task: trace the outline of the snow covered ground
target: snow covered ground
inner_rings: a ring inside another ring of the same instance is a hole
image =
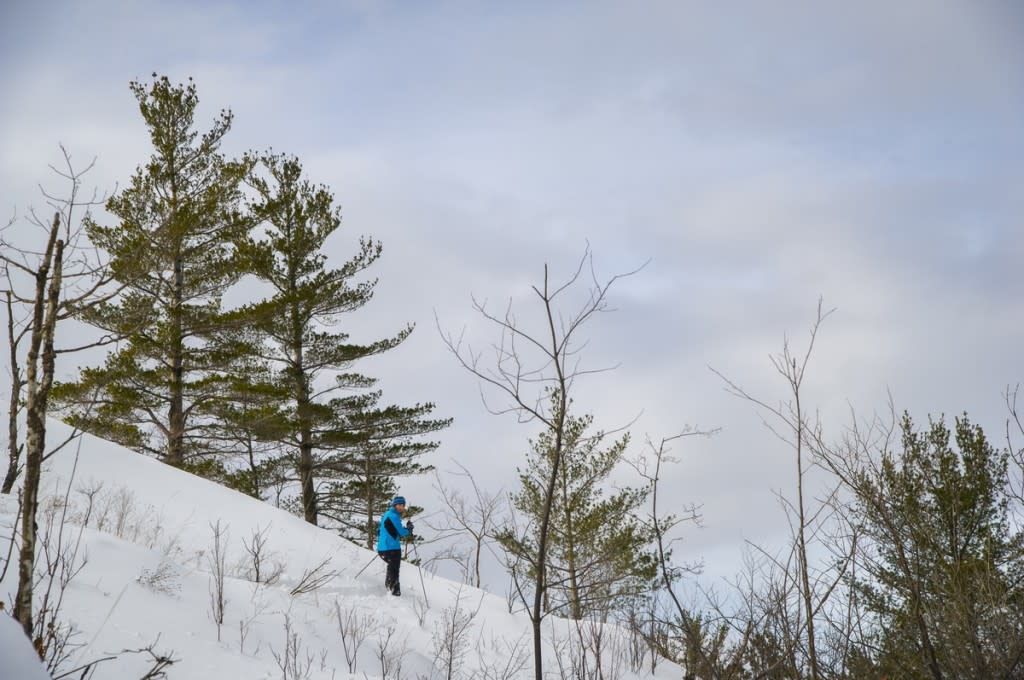
[[[383,588],[383,564],[371,553],[278,509],[86,434],[47,462],[39,524],[41,534],[51,525],[51,551],[61,516],[66,518],[62,541],[70,548],[80,541],[77,557],[84,565],[67,588],[61,619],[74,627],[75,655],[62,666],[67,669],[100,657],[118,656],[97,666],[96,679],[136,680],[154,664],[149,652],[121,653],[149,647],[176,660],[166,671],[170,679],[239,678],[338,680],[349,678],[532,678],[532,642],[527,615],[509,613],[506,599],[422,572],[407,563],[402,566],[402,598],[391,597]],[[554,650],[552,636],[564,640],[569,624],[555,619],[546,625],[545,671],[560,678],[556,659],[569,663],[569,649]],[[223,625],[215,624],[216,528],[219,524],[224,558]],[[0,495],[0,561],[4,558],[17,507],[16,498]],[[679,668],[663,662],[652,673],[629,671],[623,653],[619,678],[679,678]],[[280,571],[271,583],[257,583],[251,550],[258,535],[263,535],[260,581]],[[9,604],[16,588],[16,566],[12,564],[0,586],[0,599]],[[0,658],[0,680],[21,679],[4,653]],[[51,421],[48,442],[58,442],[70,432],[66,426]],[[303,580],[321,576],[326,581],[308,592],[296,592]],[[14,630],[6,620],[0,634]],[[509,674],[509,663],[522,669]]]
[[[17,622],[11,617],[0,615],[0,677],[12,680],[48,680],[49,676],[40,662],[38,656]]]

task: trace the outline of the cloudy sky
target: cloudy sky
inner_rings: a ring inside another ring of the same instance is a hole
[[[838,435],[852,404],[861,414],[884,408],[887,395],[918,418],[968,411],[995,435],[1003,424],[1002,390],[1024,376],[1024,9],[1015,1],[800,3],[585,2],[352,2],[3,2],[0,18],[0,210],[12,214],[34,204],[61,142],[82,162],[99,157],[91,181],[109,191],[150,153],[128,82],[155,72],[198,82],[204,124],[223,106],[236,113],[228,153],[271,147],[300,156],[311,178],[334,188],[346,218],[329,254],[341,263],[360,234],[384,241],[377,298],[351,322],[355,337],[374,338],[414,321],[418,329],[403,347],[367,366],[395,402],[435,401],[438,414],[456,418],[432,461],[442,470],[459,460],[492,489],[509,488],[532,427],[486,413],[476,384],[445,351],[433,319],[484,346],[497,337],[471,313],[470,294],[529,310],[529,289],[548,263],[557,276],[570,272],[589,241],[599,277],[648,265],[610,293],[615,310],[587,327],[589,363],[620,367],[578,384],[577,402],[608,429],[632,422],[637,447],[645,432],[656,438],[690,425],[722,428],[716,437],[682,444],[666,490],[674,500],[704,504],[705,528],[687,533],[685,555],[706,558],[713,574],[736,570],[744,539],[775,545],[786,526],[772,492],[792,488],[793,461],[748,405],[726,394],[713,366],[770,402],[786,396],[768,360],[787,336],[801,349],[819,297],[837,310],[821,330],[804,397],[820,409],[827,431]],[[406,495],[430,508],[429,482],[409,481]]]

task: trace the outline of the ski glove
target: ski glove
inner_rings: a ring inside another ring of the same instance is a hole
[[[414,526],[412,521],[408,521],[406,525],[406,527],[410,532],[413,531]]]

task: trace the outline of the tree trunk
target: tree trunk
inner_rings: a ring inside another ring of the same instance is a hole
[[[932,642],[928,626],[923,613],[921,605],[921,599],[916,587],[912,587],[912,596],[913,604],[912,608],[914,619],[921,637],[921,643],[924,648],[926,663],[931,674],[934,680],[943,680],[944,676],[938,662],[936,650]]]
[[[547,544],[553,500],[562,454],[562,447],[567,400],[564,390],[565,384],[562,380],[559,401],[559,413],[555,414],[555,442],[551,473],[546,490],[544,508],[538,538],[537,568],[532,620],[534,643],[535,680],[542,680],[543,676],[541,624],[542,616],[542,608],[547,590],[546,578]],[[549,311],[549,320],[553,321]]]
[[[255,498],[260,500],[264,500],[262,496],[263,485],[255,455],[255,443],[250,431],[246,431],[245,438],[245,445],[250,468],[250,478],[247,485],[249,493]]]
[[[314,466],[312,452],[313,448],[309,423],[304,419],[300,418],[301,423],[300,443],[299,472],[301,487],[304,520],[311,524],[316,525],[318,520],[318,513],[313,471]],[[306,410],[307,406],[303,405],[301,410]]]
[[[11,390],[9,406],[8,433],[8,447],[9,465],[0,492],[4,494],[10,494],[19,473],[18,467],[22,449],[18,442],[18,424],[19,402],[24,382],[21,378],[20,368],[18,364],[16,339],[14,331],[14,319],[12,307],[12,291],[6,291],[6,303],[8,315],[8,339],[10,352]]]
[[[22,626],[27,636],[31,637],[33,629],[33,600],[34,568],[37,532],[36,513],[38,506],[38,494],[43,452],[45,445],[45,414],[40,412],[38,402],[32,399],[27,410],[26,462],[21,523],[22,527],[22,542],[19,554],[19,581],[15,601],[14,616]]]
[[[364,456],[365,466],[365,481],[366,497],[365,495],[367,523],[366,522],[368,547],[371,551],[375,549],[375,542],[373,512],[373,491],[370,483],[372,462],[370,455]]]
[[[36,286],[31,337],[26,369],[26,453],[22,516],[22,543],[19,555],[19,579],[14,608],[14,616],[31,639],[33,631],[33,601],[34,569],[37,534],[36,516],[42,463],[45,449],[47,404],[53,377],[55,358],[53,339],[61,283],[63,242],[56,239],[60,223],[60,214],[56,213],[54,218],[43,262],[36,274]],[[51,262],[54,270],[50,276]]]
[[[303,516],[306,522],[316,525],[318,520],[318,512],[314,481],[314,471],[312,427],[310,412],[310,392],[306,380],[301,338],[301,333],[296,325],[296,331],[293,337],[294,367],[294,383],[296,403],[296,413],[299,428],[299,453],[298,470],[300,481]]]
[[[576,547],[576,537],[573,526],[572,509],[569,504],[568,492],[564,485],[563,477],[562,502],[564,510],[563,520],[565,524],[566,538],[566,568],[570,587],[569,591],[570,609],[570,618],[577,621],[582,620],[582,610],[577,570]]]
[[[541,621],[542,617],[542,607],[547,591],[546,576],[547,542],[554,495],[561,461],[568,397],[566,393],[568,383],[563,366],[558,359],[562,345],[558,341],[555,325],[555,314],[551,307],[551,298],[548,292],[548,268],[545,264],[543,298],[553,352],[556,375],[556,384],[559,391],[558,412],[553,414],[552,423],[554,427],[555,438],[551,474],[546,490],[544,509],[538,539],[538,546],[536,584],[533,608],[532,623],[534,643],[535,680],[542,680],[543,675]]]
[[[298,426],[299,453],[298,468],[304,521],[317,526],[318,520],[318,509],[315,489],[310,385],[305,371],[304,358],[303,325],[300,318],[297,299],[298,283],[294,263],[289,260],[288,283],[288,292],[291,299],[289,314],[291,330],[292,376]]]
[[[481,572],[480,568],[481,562],[481,555],[483,544],[483,538],[479,536],[476,539],[474,566],[475,582],[473,585],[477,588],[481,588]]]
[[[183,442],[185,429],[185,421],[183,401],[183,365],[184,361],[183,332],[183,294],[184,282],[182,257],[178,254],[174,261],[174,279],[171,312],[171,364],[170,401],[168,417],[168,436],[166,462],[179,468],[184,462]]]
[[[808,656],[811,668],[811,680],[818,680],[819,672],[815,638],[813,594],[810,588],[810,584],[806,542],[806,524],[803,485],[803,465],[802,454],[804,425],[802,419],[802,414],[799,388],[794,389],[796,409],[796,448],[798,477],[797,481],[799,524],[798,533],[799,565],[803,596],[803,602],[805,610],[808,651]],[[797,371],[794,359],[793,370],[795,376]]]
[[[541,680],[543,676],[541,624],[543,605],[547,591],[546,577],[547,541],[549,530],[550,518],[555,479],[561,455],[561,439],[562,431],[557,431],[556,436],[556,454],[552,471],[552,477],[547,487],[545,503],[539,534],[536,581],[532,618],[534,641],[535,675],[536,680]]]

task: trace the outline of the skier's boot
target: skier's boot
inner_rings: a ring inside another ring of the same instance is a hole
[[[400,589],[400,585],[397,581],[392,585],[391,590],[391,594],[396,597],[401,595]]]

